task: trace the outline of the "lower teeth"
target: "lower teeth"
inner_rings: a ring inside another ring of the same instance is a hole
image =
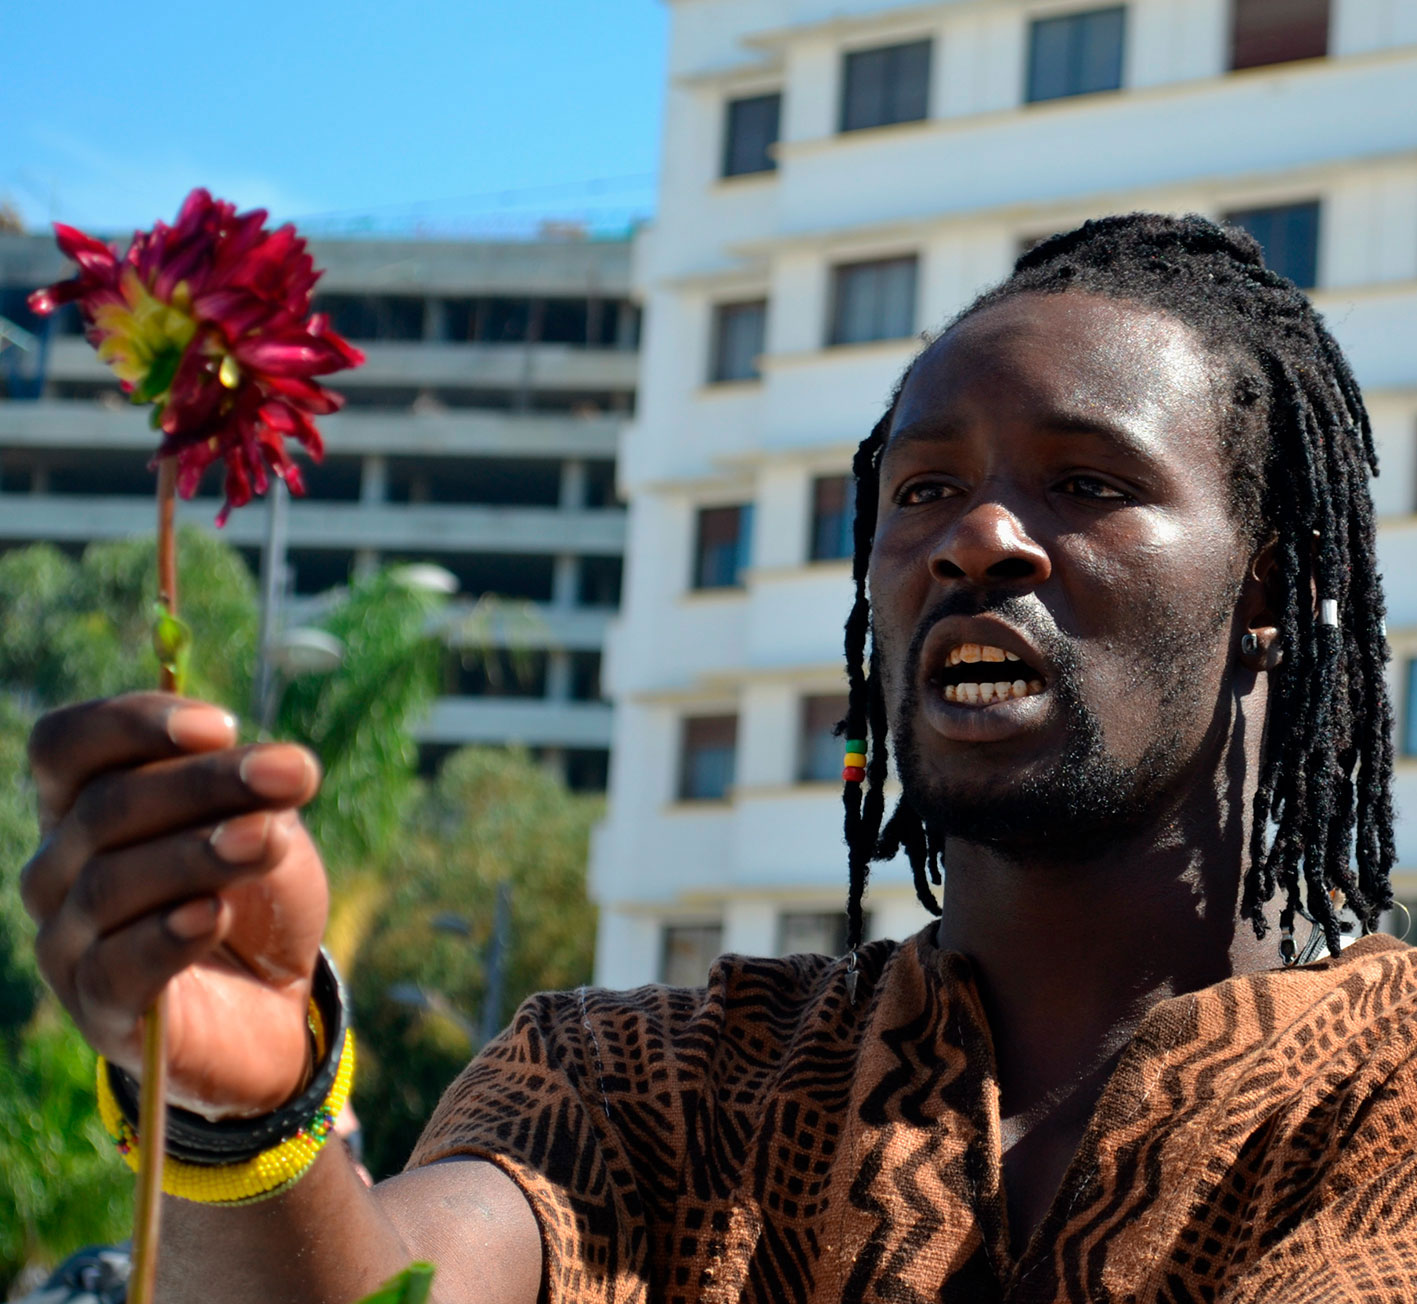
[[[1044,691],[1045,684],[1040,680],[1025,681],[1021,679],[1010,682],[981,683],[969,682],[944,687],[945,701],[970,704],[981,704],[1035,695]]]

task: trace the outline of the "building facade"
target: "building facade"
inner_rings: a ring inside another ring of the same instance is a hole
[[[379,562],[433,561],[455,575],[462,609],[489,593],[499,597],[506,620],[475,622],[476,638],[498,640],[495,649],[449,646],[446,692],[420,731],[428,762],[464,743],[521,743],[581,789],[604,788],[612,717],[600,688],[601,645],[620,596],[625,514],[616,497],[616,443],[635,402],[639,312],[630,295],[631,258],[628,240],[567,239],[495,244],[381,240],[315,241],[311,251],[325,272],[315,302],[367,355],[367,365],[333,380],[348,406],[322,423],[329,451],[321,465],[303,465],[309,496],[291,501],[287,523],[286,620],[298,621],[320,595]],[[0,236],[0,317],[8,336],[0,360],[0,549],[44,539],[64,547],[151,531],[150,433],[83,339],[72,308],[48,324],[31,318],[23,300],[30,289],[66,274],[63,262],[48,236]],[[222,533],[256,566],[267,526],[263,510],[235,513]],[[210,527],[219,503],[220,477],[213,471],[198,498],[180,506],[180,520]]]
[[[609,814],[595,849],[593,885],[602,910],[597,978],[611,985],[698,978],[712,953],[839,949],[845,881],[836,742],[828,733],[844,702],[840,631],[850,603],[848,459],[879,415],[919,340],[1006,273],[1030,242],[1096,215],[1142,209],[1225,217],[1249,227],[1280,269],[1308,287],[1347,351],[1368,398],[1384,462],[1377,488],[1399,717],[1400,894],[1417,895],[1417,139],[1417,5],[1405,0],[977,0],[673,0],[661,206],[639,249],[637,274],[647,314],[638,414],[622,444],[621,482],[630,502],[628,594],[608,654],[617,728]],[[905,936],[925,923],[904,866],[877,867],[868,901],[871,936]]]

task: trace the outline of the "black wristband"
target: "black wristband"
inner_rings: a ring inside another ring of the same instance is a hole
[[[167,1112],[166,1153],[172,1158],[196,1165],[217,1166],[245,1162],[287,1141],[310,1124],[331,1092],[337,1073],[348,1029],[348,1017],[342,985],[330,959],[323,947],[313,976],[312,999],[322,1020],[326,1037],[324,1052],[309,1082],[300,1093],[275,1111],[253,1118],[237,1118],[212,1121],[180,1107],[170,1106]],[[139,1083],[109,1061],[107,1066],[112,1093],[127,1124],[137,1131]]]

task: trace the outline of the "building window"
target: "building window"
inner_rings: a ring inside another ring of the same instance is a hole
[[[838,560],[851,557],[853,550],[853,523],[856,493],[855,478],[849,474],[814,478],[809,558],[813,561]]]
[[[682,730],[680,776],[678,796],[681,801],[727,801],[734,781],[736,748],[737,718],[734,714],[685,718]]]
[[[617,607],[620,603],[623,580],[623,558],[616,556],[582,556],[579,561],[579,572],[576,595],[577,602],[579,606],[610,608]]]
[[[765,299],[745,302],[716,305],[714,310],[713,341],[710,378],[715,383],[759,379],[758,358],[763,353],[767,305]]]
[[[1330,0],[1233,0],[1231,20],[1231,68],[1236,70],[1303,59],[1325,57],[1328,51]]]
[[[752,509],[750,504],[700,509],[698,513],[693,585],[698,590],[739,587],[742,583],[742,575],[749,562]]]
[[[543,650],[496,647],[469,648],[450,650],[445,681],[446,690],[450,695],[470,697],[539,699],[546,698],[548,678],[548,654]]]
[[[722,951],[722,924],[717,924],[667,925],[663,931],[663,942],[660,972],[661,982],[676,987],[700,987],[704,985],[711,965]]]
[[[836,724],[846,715],[847,697],[843,694],[806,696],[802,700],[798,776],[800,782],[834,782],[841,779],[844,752],[843,740],[835,735]]]
[[[844,57],[840,123],[840,130],[844,132],[925,119],[928,115],[931,42],[927,40],[849,53]]]
[[[617,508],[621,506],[617,498],[616,463],[610,460],[596,460],[585,463],[585,493],[582,505],[585,509],[600,510]]]
[[[1118,90],[1122,84],[1122,75],[1125,8],[1117,7],[1036,20],[1031,24],[1027,94],[1030,103],[1089,93]]]
[[[1245,230],[1262,246],[1267,266],[1307,290],[1316,286],[1320,213],[1318,200],[1285,205],[1251,209],[1228,214],[1224,220]]]
[[[608,784],[609,752],[604,749],[567,749],[565,755],[565,782],[570,791],[584,793],[604,793]]]
[[[846,952],[846,939],[847,923],[844,910],[801,912],[785,912],[779,917],[778,938],[778,951],[779,955],[808,954],[839,956]],[[863,936],[870,936],[869,916],[864,921]]]
[[[337,332],[351,339],[368,340],[409,341],[423,339],[425,323],[425,300],[420,297],[401,295],[365,295],[341,293],[319,295],[315,302],[316,309],[329,315],[331,324]]]
[[[1404,726],[1402,732],[1402,753],[1406,756],[1417,756],[1417,658],[1409,658],[1406,663],[1406,685]]]
[[[722,176],[729,177],[775,170],[777,165],[771,149],[779,139],[781,95],[775,93],[731,100],[726,107],[725,136]]]
[[[602,663],[602,653],[598,651],[574,651],[569,654],[569,668],[570,672],[569,695],[572,701],[589,702],[600,702],[604,700],[601,681]]]
[[[914,333],[917,257],[912,256],[840,265],[834,268],[831,323],[829,341],[834,346],[908,337]]]

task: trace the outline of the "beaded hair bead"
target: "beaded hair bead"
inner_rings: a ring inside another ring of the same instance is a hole
[[[846,751],[842,776],[845,782],[858,783],[864,780],[866,772],[865,739],[850,739],[845,743]]]

